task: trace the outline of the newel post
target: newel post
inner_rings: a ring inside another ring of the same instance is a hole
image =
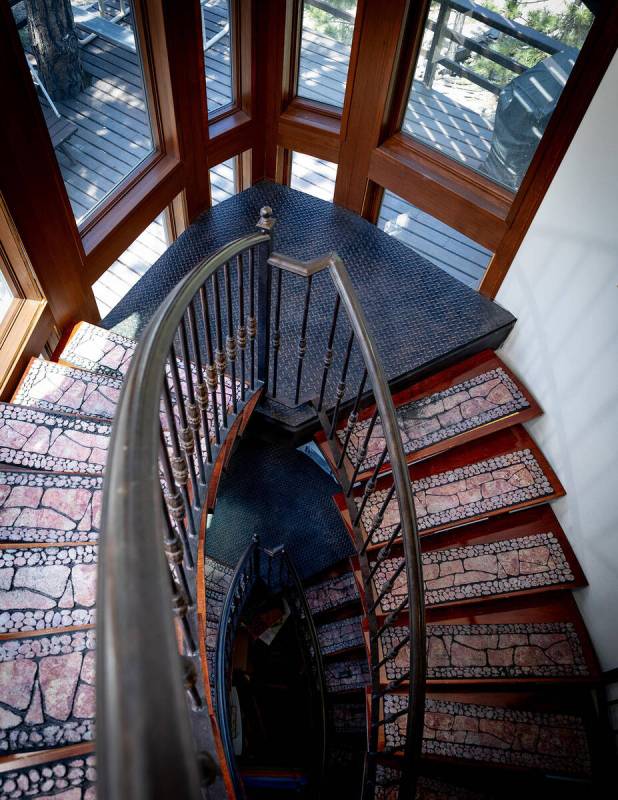
[[[258,276],[258,328],[257,332],[258,352],[258,380],[263,383],[265,394],[268,390],[269,355],[270,343],[271,317],[271,282],[272,270],[268,263],[272,250],[272,230],[275,224],[275,220],[272,216],[272,209],[268,206],[263,206],[260,211],[260,217],[256,226],[265,233],[271,234],[271,238],[267,244],[259,247]]]

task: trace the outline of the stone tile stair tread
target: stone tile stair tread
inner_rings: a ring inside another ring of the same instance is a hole
[[[353,735],[360,734],[366,736],[366,711],[364,703],[339,702],[332,703],[328,711],[328,715],[334,734],[338,736]]]
[[[67,746],[94,739],[95,693],[95,631],[91,628],[86,630],[51,632],[40,635],[25,635],[0,642],[0,755]]]
[[[588,777],[591,770],[591,758],[587,730],[588,711],[582,698],[572,696],[556,698],[525,693],[493,694],[488,692],[454,693],[428,693],[426,700],[422,752],[426,758],[533,771],[543,771],[569,776]],[[401,712],[405,713],[381,726],[380,749],[400,753],[405,743],[407,692],[393,692],[384,696],[381,713],[387,716]]]
[[[88,625],[95,622],[97,545],[43,546],[22,547],[4,546],[0,549],[0,630],[2,634]]]
[[[417,461],[471,439],[482,436],[518,422],[527,421],[540,413],[540,407],[526,388],[492,351],[483,351],[432,377],[411,386],[393,396],[405,451],[409,461]],[[360,412],[351,433],[346,453],[346,467],[350,476],[360,457],[375,405]],[[366,455],[359,469],[359,477],[363,478],[375,468],[385,444],[379,417],[368,442]],[[339,447],[344,445],[347,419],[342,419],[337,432]],[[333,464],[332,456],[321,435],[321,448]]]
[[[57,472],[78,473],[88,475],[101,475],[104,468],[112,428],[109,423],[53,412],[47,412],[0,402],[0,463],[9,464],[13,466]]]
[[[305,595],[311,612],[315,615],[352,602],[358,601],[359,597],[353,573],[351,571],[330,577],[323,581],[305,587]]]
[[[0,542],[30,543],[59,543],[96,540],[99,534],[102,493],[102,477],[73,474],[49,473],[39,471],[17,470],[0,470]]]
[[[362,627],[362,616],[353,616],[329,622],[316,626],[316,630],[322,655],[330,655],[341,651],[364,646],[364,639]]]
[[[417,783],[416,800],[491,800],[494,796],[465,787],[437,778],[425,776],[420,776]],[[392,764],[378,764],[377,767],[374,800],[398,800],[399,784],[403,772]]]
[[[599,674],[597,662],[583,621],[571,594],[567,592],[544,599],[530,598],[490,603],[484,602],[462,610],[454,609],[444,610],[427,618],[427,676],[430,683],[456,681],[486,681],[498,682],[595,680]],[[404,676],[409,668],[410,647],[406,643],[393,657],[387,660],[381,672],[380,681],[384,684]],[[390,652],[407,638],[407,625],[395,625],[386,629],[380,641],[381,657]]]
[[[336,693],[361,690],[370,682],[369,671],[366,658],[364,657],[348,658],[337,661],[329,661],[324,664],[325,681],[326,685],[327,693]]]
[[[113,418],[122,385],[122,379],[38,358],[32,358],[10,402],[47,411],[55,411],[109,419]]]
[[[96,800],[96,761],[92,746],[88,745],[84,746],[51,749],[45,754],[49,757],[41,762],[41,754],[37,754],[32,758],[28,759],[21,757],[15,764],[0,772],[0,797],[21,799],[31,797],[35,800],[84,800]]]
[[[118,334],[87,322],[80,322],[73,328],[66,343],[62,343],[54,358],[59,362],[95,373],[114,376],[122,378],[127,370],[137,342],[133,339]]]
[[[566,494],[556,475],[536,444],[524,428],[518,425],[469,443],[410,467],[409,472],[413,491],[419,535],[427,535],[466,523],[547,502]],[[379,479],[366,505],[360,521],[361,532],[366,536],[392,485],[391,475]],[[393,497],[386,508],[383,518],[373,537],[372,546],[387,540],[399,521],[397,498]],[[335,496],[335,501],[349,530],[350,520],[343,494]],[[358,503],[363,490],[361,486],[353,491]]]
[[[113,419],[122,387],[122,376],[116,377],[89,371],[46,360],[33,358],[30,362],[12,398],[12,403],[42,410],[109,420]],[[227,412],[232,412],[232,381],[226,376]],[[207,413],[211,427],[211,438],[214,442],[213,413],[210,406]],[[164,429],[168,426],[163,410],[161,416]],[[240,400],[240,385],[237,381],[236,396]],[[184,382],[182,365],[180,365],[181,381]],[[222,422],[222,414],[219,408],[220,425]]]
[[[559,591],[585,585],[585,578],[565,535],[551,509],[547,506],[456,529],[438,538],[423,541],[421,554],[426,608],[461,605],[488,599]],[[371,583],[375,597],[403,561],[402,545],[396,544],[377,569]],[[390,613],[402,600],[407,587],[401,574],[381,600],[378,613]],[[369,551],[369,567],[376,565],[375,551]],[[362,586],[360,576],[356,573],[357,585]]]

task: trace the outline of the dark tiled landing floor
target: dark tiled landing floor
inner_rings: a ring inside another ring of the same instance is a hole
[[[259,535],[262,544],[268,548],[284,543],[303,579],[309,577],[352,554],[350,539],[331,498],[339,486],[306,456],[291,447],[245,440],[240,445],[231,462],[228,472],[221,479],[215,512],[206,535],[206,548],[209,556],[227,564],[235,564],[255,533]]]
[[[378,342],[379,350],[389,379],[420,372],[430,364],[433,369],[465,354],[501,344],[514,322],[511,314],[467,287],[357,215],[329,203],[276,184],[264,182],[206,211],[169,249],[105,319],[102,325],[126,336],[137,337],[169,290],[197,263],[233,239],[254,231],[261,205],[271,204],[277,221],[274,238],[274,249],[291,256],[308,260],[334,250],[343,258]],[[319,386],[327,325],[332,311],[333,297],[329,276],[320,273],[314,280],[304,371],[305,386]],[[296,345],[302,317],[304,282],[286,274],[283,287],[284,309],[281,328],[280,385],[293,386],[296,364]],[[351,392],[362,371],[359,363],[353,363],[350,378]],[[347,336],[342,324],[334,349],[343,349]],[[302,417],[286,415],[289,424],[298,424]],[[334,376],[328,391],[332,396],[337,380]]]

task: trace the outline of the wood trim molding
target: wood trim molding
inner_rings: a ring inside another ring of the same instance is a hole
[[[300,103],[294,100],[279,117],[277,133],[277,145],[286,149],[300,152],[335,163],[339,161],[341,119],[337,116],[304,102]]]
[[[379,143],[389,114],[396,68],[398,61],[409,0],[392,0],[386,4],[361,0],[358,5],[352,45],[341,129],[341,147],[334,198],[335,202],[361,214],[368,186],[369,163],[372,151]]]
[[[426,153],[404,135],[397,134],[371,153],[368,178],[426,212],[435,216],[491,250],[497,247],[506,231],[506,220],[510,204],[501,192],[493,192],[493,185],[487,187],[483,178],[476,182],[468,180],[440,161],[429,157],[430,153]]]

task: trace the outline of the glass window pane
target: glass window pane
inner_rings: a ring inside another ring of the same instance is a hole
[[[230,0],[207,0],[201,3],[202,21],[202,29],[208,110],[209,117],[230,106],[234,100],[232,73],[231,34],[231,25]]]
[[[434,0],[431,5],[402,129],[419,140],[512,190],[519,187],[558,100],[593,21],[593,15],[580,0],[482,0],[477,3]],[[462,4],[469,10],[461,12]]]
[[[0,270],[0,323],[2,322],[14,298],[13,293],[3,273]]]
[[[339,108],[343,107],[350,56],[350,52],[357,4],[356,0],[329,0],[325,2],[314,2],[304,0],[302,11],[302,32],[300,52],[298,82],[298,96],[322,102]]]
[[[465,284],[473,288],[477,288],[492,255],[490,251],[437,219],[413,206],[389,191],[385,191],[379,215],[378,226],[383,230]]]
[[[163,214],[160,214],[140,235],[93,285],[93,290],[99,311],[102,317],[110,311],[159,258],[167,248],[169,244]]]
[[[291,188],[299,190],[324,200],[333,201],[337,168],[337,164],[297,152],[292,152],[292,159],[291,180],[290,184]]]
[[[230,159],[217,165],[209,170],[211,193],[211,202],[213,206],[233,196],[236,192],[236,156]]]
[[[101,4],[80,0],[59,0],[52,5],[54,20],[40,19],[34,7],[42,4],[18,3],[13,8],[22,44],[75,217],[79,223],[120,184],[154,150],[141,63],[130,0],[124,0],[122,12],[117,3]]]

